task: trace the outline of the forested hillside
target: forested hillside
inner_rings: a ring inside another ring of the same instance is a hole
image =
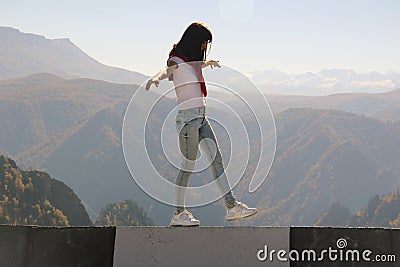
[[[8,158],[0,154],[0,223],[6,224],[41,225],[73,226],[82,225],[90,225],[92,224],[86,211],[80,200],[69,187],[63,183],[52,178],[46,173],[32,170],[28,171],[24,171],[18,168],[13,160]]]

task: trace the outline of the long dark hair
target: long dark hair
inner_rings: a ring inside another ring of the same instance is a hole
[[[190,61],[201,61],[206,60],[206,52],[207,48],[202,51],[201,46],[203,41],[207,41],[212,42],[212,34],[210,30],[204,23],[200,22],[193,22],[185,31],[182,36],[179,42],[176,45],[175,43],[173,48],[169,53],[186,57]]]

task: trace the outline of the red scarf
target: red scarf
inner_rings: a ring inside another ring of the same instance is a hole
[[[207,92],[205,82],[204,77],[202,73],[202,68],[201,64],[197,64],[199,65],[198,71],[197,69],[198,75],[198,76],[200,79],[199,84],[200,82],[202,94],[205,98],[207,96]],[[179,58],[186,62],[189,62],[188,57],[179,55],[171,53],[169,55],[169,59],[174,56]],[[168,77],[169,81],[173,81],[173,74],[172,74]],[[193,64],[192,66],[194,67]]]

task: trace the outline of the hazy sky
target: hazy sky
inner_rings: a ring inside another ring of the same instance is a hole
[[[212,49],[208,58],[219,59],[222,63],[243,71],[275,69],[291,73],[314,72],[327,68],[353,69],[359,72],[394,70],[400,72],[400,0],[304,0],[248,1],[238,0],[166,1],[90,0],[46,1],[42,0],[28,1],[2,1],[0,12],[0,26],[11,26],[25,32],[40,34],[52,39],[68,37],[78,46],[91,56],[105,64],[124,68],[152,75],[165,65],[167,55],[173,44],[178,41],[185,28],[193,21],[202,21],[208,24],[214,35]]]

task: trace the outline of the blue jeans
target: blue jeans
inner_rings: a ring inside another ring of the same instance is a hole
[[[216,153],[215,158],[212,158],[213,153],[209,144],[210,140],[205,140],[202,142],[200,147],[211,163],[211,168],[214,180],[218,179],[217,185],[222,195],[224,194],[225,205],[230,206],[234,203],[236,199],[230,189],[229,183],[225,171],[223,161],[217,141],[213,130],[205,114],[205,107],[198,107],[178,111],[176,118],[176,128],[179,135],[179,144],[182,156],[189,160],[182,159],[181,168],[176,179],[176,185],[182,186],[176,188],[175,197],[175,211],[180,212],[184,210],[185,196],[189,178],[194,168],[199,144],[203,139],[208,138],[214,142],[216,147]]]

